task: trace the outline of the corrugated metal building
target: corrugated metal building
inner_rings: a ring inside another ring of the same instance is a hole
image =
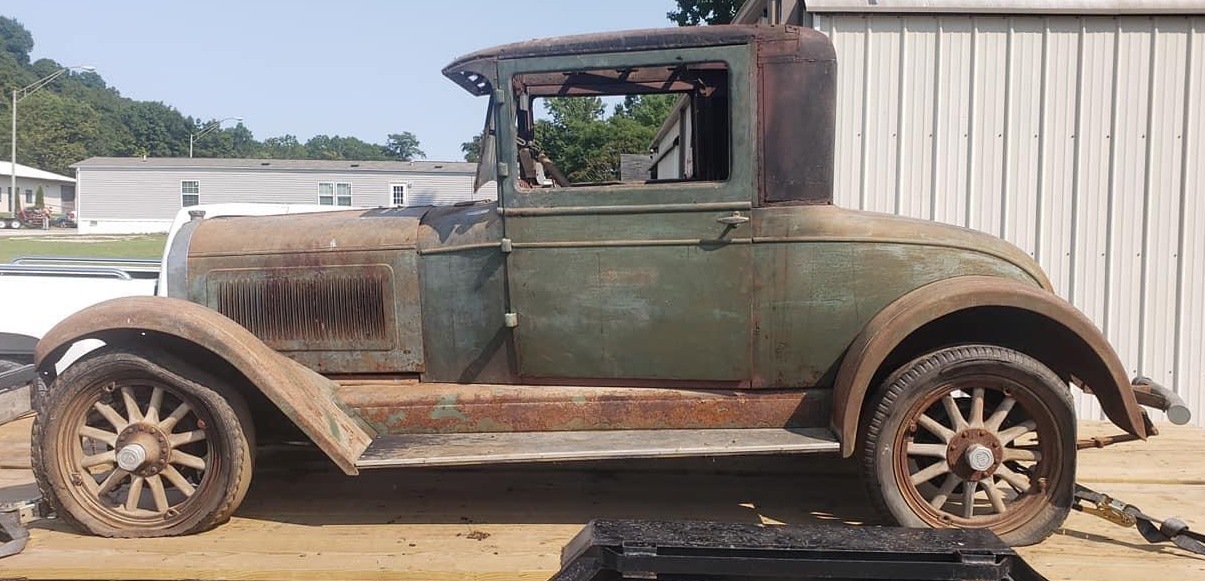
[[[322,204],[367,207],[442,205],[477,199],[494,199],[496,190],[491,182],[473,193],[476,164],[463,162],[401,161],[352,161],[176,158],[117,158],[93,157],[73,165],[77,175],[77,217],[80,233],[125,233],[166,231],[177,211],[187,205],[238,202],[289,204]]]
[[[828,34],[835,44],[839,65],[836,203],[842,206],[914,216],[970,227],[1003,237],[1034,255],[1062,294],[1101,326],[1132,374],[1149,376],[1179,392],[1193,410],[1194,423],[1205,424],[1205,187],[1205,1],[999,1],[983,4],[942,0],[764,0],[750,0],[738,16],[738,22],[787,22],[813,27]],[[1081,417],[1101,417],[1094,399],[1076,396]]]

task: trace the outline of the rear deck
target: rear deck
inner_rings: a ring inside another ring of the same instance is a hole
[[[211,532],[183,538],[141,540],[96,538],[78,535],[56,520],[35,521],[25,553],[0,560],[0,576],[36,579],[324,579],[339,578],[457,580],[547,579],[559,566],[560,548],[591,518],[691,519],[749,523],[876,522],[855,478],[855,466],[825,457],[771,457],[661,460],[451,469],[412,468],[368,472],[358,477],[345,477],[323,458],[295,452],[287,457],[263,458],[248,499],[231,522]],[[1199,530],[1205,530],[1205,429],[1161,426],[1164,434],[1146,443],[1131,443],[1080,453],[1080,482],[1135,504],[1154,517],[1179,516]],[[1073,512],[1064,529],[1040,545],[1019,550],[1026,560],[1049,579],[1121,580],[1140,579],[1205,579],[1205,559],[1169,546],[1147,545],[1134,529],[1122,529],[1095,517]],[[0,502],[35,494],[28,462],[29,419],[0,427]],[[1115,433],[1100,423],[1081,424],[1081,435]]]

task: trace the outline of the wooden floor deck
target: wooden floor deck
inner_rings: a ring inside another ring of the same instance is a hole
[[[208,533],[180,538],[142,540],[104,539],[79,535],[55,520],[40,520],[31,525],[31,540],[24,553],[0,560],[0,578],[61,579],[480,579],[547,579],[559,566],[559,550],[590,518],[691,519],[749,523],[876,522],[848,463],[834,463],[831,458],[792,457],[708,459],[468,469],[412,469],[369,472],[352,479],[334,471],[318,458],[264,459],[247,500],[231,522]],[[1205,531],[1205,429],[1168,427],[1157,439],[1080,453],[1080,482],[1139,506],[1153,516],[1178,516]],[[1149,546],[1136,532],[1075,512],[1062,530],[1040,545],[1019,550],[1033,566],[1050,579],[1121,580],[1144,579],[1205,579],[1205,559],[1169,546]],[[34,494],[28,463],[28,419],[0,428],[0,501]],[[1083,424],[1081,434],[1113,433],[1102,424]]]

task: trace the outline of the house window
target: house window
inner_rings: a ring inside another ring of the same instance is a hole
[[[199,193],[199,181],[181,181],[181,197],[182,207],[195,206],[200,204]]]
[[[391,184],[391,193],[392,205],[395,207],[405,207],[405,195],[408,188],[407,184]]]
[[[34,191],[28,188],[25,192],[25,201],[26,205],[34,203]]]
[[[327,205],[352,206],[352,184],[341,182],[319,182],[319,205]]]

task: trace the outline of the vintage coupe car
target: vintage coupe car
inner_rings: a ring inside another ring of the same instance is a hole
[[[173,236],[164,263],[164,296],[117,299],[85,309],[59,324],[37,344],[37,364],[50,393],[33,429],[34,467],[41,490],[62,518],[95,535],[158,536],[202,531],[228,519],[249,487],[256,443],[305,437],[349,475],[368,468],[697,455],[821,453],[860,458],[866,485],[883,513],[908,526],[990,528],[1011,544],[1038,542],[1063,522],[1072,502],[1077,444],[1070,383],[1092,391],[1109,418],[1132,437],[1145,439],[1151,429],[1122,363],[1092,322],[1052,291],[1049,280],[1027,254],[997,238],[952,226],[833,207],[836,55],[823,34],[793,27],[714,26],[601,34],[530,41],[469,54],[446,67],[444,75],[488,102],[478,181],[496,186],[499,201],[446,207],[385,208],[284,216],[196,217]],[[669,94],[654,155],[641,145],[644,167],[586,183],[572,182],[537,140],[540,106],[587,96],[623,97],[626,105]],[[72,361],[70,346],[96,338],[105,345]]]

